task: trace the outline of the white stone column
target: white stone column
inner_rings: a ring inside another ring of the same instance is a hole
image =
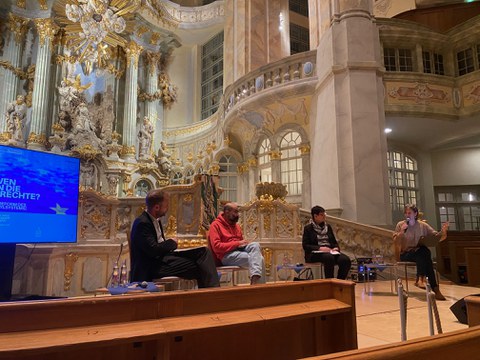
[[[34,79],[34,85],[32,101],[32,113],[27,144],[27,148],[38,149],[44,149],[46,141],[46,133],[49,95],[48,91],[49,85],[52,52],[51,51],[53,37],[57,29],[56,25],[51,18],[46,18],[42,19],[35,19],[34,22],[38,33],[39,39],[36,61],[36,67]]]
[[[153,147],[154,153],[157,153],[163,138],[162,134],[163,130],[163,104],[161,99],[145,102],[145,114],[153,125],[155,129],[154,136],[154,142]],[[145,59],[148,71],[146,85],[146,91],[150,96],[158,93],[158,64],[161,57],[161,53],[151,52],[145,52]]]
[[[391,223],[386,157],[386,137],[384,133],[385,119],[379,32],[372,14],[372,2],[368,0],[334,0],[333,8],[319,6],[316,10],[324,8],[333,12],[331,26],[323,32],[316,32],[321,35],[317,50],[317,75],[319,80],[317,91],[312,99],[311,118],[310,124],[311,144],[310,160],[312,181],[311,202],[332,209],[338,208],[343,209],[342,217],[369,224],[383,225]],[[310,24],[316,20],[318,30],[325,22],[324,16],[316,12],[317,19],[310,19]],[[319,4],[330,3],[330,0],[320,0]]]
[[[22,53],[27,29],[27,24],[28,20],[10,13],[8,20],[8,29],[10,33],[7,37],[7,46],[5,50],[4,60],[8,62],[12,67],[17,69],[21,68]],[[6,125],[5,116],[7,105],[16,99],[19,82],[18,76],[11,69],[5,69],[2,67],[0,71],[4,71],[4,81],[1,85],[0,98],[0,114],[1,118],[0,125],[0,133],[6,132]]]
[[[135,161],[136,128],[137,110],[137,101],[138,97],[137,93],[138,67],[138,62],[140,54],[143,48],[135,42],[131,40],[126,49],[127,63],[126,74],[125,99],[123,129],[123,144],[122,157],[127,160],[131,161]]]
[[[302,208],[306,209],[310,209],[312,205],[311,204],[311,178],[310,173],[311,175],[310,166],[310,144],[302,144],[299,149],[302,155],[302,168],[303,184],[303,188],[301,196],[302,202]]]
[[[281,174],[281,167],[280,163],[281,159],[281,152],[278,150],[271,150],[269,155],[270,155],[271,168],[272,174],[272,182],[282,183]]]

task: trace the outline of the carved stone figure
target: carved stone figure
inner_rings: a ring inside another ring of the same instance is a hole
[[[109,174],[107,177],[109,192],[108,190],[109,195],[117,195],[117,187],[119,182],[119,178],[117,175]]]
[[[12,140],[19,143],[24,141],[23,130],[25,125],[26,119],[27,107],[25,103],[25,99],[23,95],[18,95],[16,100],[12,102],[7,105],[6,118],[7,130],[12,136]]]
[[[68,85],[66,80],[62,80],[60,86],[58,87],[60,108],[61,111],[70,111],[72,104],[72,100],[77,99],[78,92],[76,88],[72,85]]]
[[[156,160],[159,166],[160,170],[164,175],[168,175],[172,168],[171,154],[167,149],[166,143],[162,141],[161,144],[160,148],[158,151],[158,155]]]
[[[146,159],[150,157],[150,153],[152,142],[153,137],[154,129],[147,116],[144,117],[144,118],[138,134],[139,144],[139,159]]]
[[[89,161],[83,164],[81,164],[80,185],[87,189],[89,188],[96,189],[96,185],[97,181],[96,176],[96,168],[94,164]]]

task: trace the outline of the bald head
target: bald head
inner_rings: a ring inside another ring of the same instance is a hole
[[[223,215],[229,224],[233,225],[238,222],[239,218],[239,214],[238,205],[237,203],[228,203],[224,205],[223,211]]]

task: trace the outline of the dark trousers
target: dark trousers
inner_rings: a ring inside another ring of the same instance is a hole
[[[417,267],[417,276],[427,276],[432,289],[438,286],[433,266],[430,250],[424,246],[420,246],[414,250],[400,254],[400,260],[402,261],[415,262]]]
[[[212,254],[208,248],[203,247],[177,252],[173,252],[163,257],[161,264],[156,276],[159,278],[169,276],[175,276],[187,279],[196,279],[198,283],[198,288],[215,287],[220,287],[219,278]]]
[[[325,278],[334,278],[334,266],[338,264],[339,270],[338,268],[337,279],[346,279],[351,267],[351,260],[347,255],[343,254],[333,255],[329,253],[312,253],[307,256],[306,261],[309,262],[321,262],[324,266]]]

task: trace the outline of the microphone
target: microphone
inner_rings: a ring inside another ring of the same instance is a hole
[[[410,218],[407,217],[405,221],[408,226],[410,221]],[[405,228],[404,232],[406,232],[408,228],[409,227]]]
[[[115,263],[118,264],[118,262],[122,254],[124,246],[128,245],[128,241],[125,241],[120,244],[120,250],[116,260]],[[109,285],[112,280],[113,276],[114,270],[112,270],[111,274],[107,282],[106,287],[108,288]]]

